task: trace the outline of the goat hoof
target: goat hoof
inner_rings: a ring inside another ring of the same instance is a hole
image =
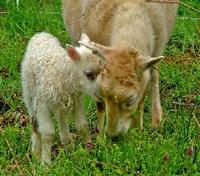
[[[152,127],[154,128],[158,128],[160,126],[161,122],[161,118],[159,118],[155,117],[157,118],[152,118]]]

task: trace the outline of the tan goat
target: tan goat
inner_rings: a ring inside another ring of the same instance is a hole
[[[159,87],[159,69],[153,69],[154,65],[160,61],[162,57],[157,57],[162,54],[165,46],[169,39],[175,19],[177,11],[177,4],[155,3],[151,3],[144,0],[62,0],[63,10],[63,16],[66,27],[75,43],[77,42],[82,31],[90,36],[91,40],[102,45],[89,42],[84,44],[91,48],[96,50],[104,56],[107,62],[105,70],[101,74],[98,79],[98,84],[106,106],[108,133],[111,136],[116,136],[127,131],[131,123],[131,116],[133,112],[137,112],[137,120],[140,124],[141,129],[143,129],[143,110],[145,93],[149,80],[151,80],[152,98],[152,123],[153,127],[158,127],[162,118],[162,110],[160,102]],[[98,126],[101,132],[104,121],[103,112],[99,111],[100,117]],[[98,103],[98,107],[102,106]]]

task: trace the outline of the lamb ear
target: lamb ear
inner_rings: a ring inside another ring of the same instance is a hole
[[[76,61],[80,59],[80,56],[76,49],[72,46],[71,45],[67,45],[67,48],[66,49],[69,56],[72,60]]]
[[[84,33],[83,34],[82,32],[80,41],[86,43],[90,42],[90,40],[88,36]]]
[[[156,57],[148,57],[144,59],[144,60],[140,65],[141,69],[144,71],[149,68],[153,66],[159,62],[165,57],[163,56],[160,56]]]

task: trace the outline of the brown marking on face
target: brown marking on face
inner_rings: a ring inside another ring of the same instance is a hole
[[[137,102],[129,107],[125,107],[126,103],[128,104],[130,96],[135,94],[137,95],[140,78],[139,71],[139,65],[140,59],[138,54],[135,50],[130,48],[126,49],[120,48],[122,49],[113,49],[105,55],[106,61],[106,65],[105,69],[101,73],[101,78],[99,84],[100,92],[103,98],[106,105],[106,109],[108,118],[108,129],[109,133],[113,134],[117,133],[119,124],[118,124],[121,120],[125,122],[130,121],[130,118],[137,105]]]
[[[115,78],[113,79],[120,83],[120,85],[124,85],[126,87],[130,87],[134,86],[137,75],[136,75],[138,68],[138,62],[135,58],[139,56],[135,50],[122,49],[118,50],[119,49],[113,49],[105,56],[109,59],[107,59],[106,72],[109,76],[110,77]]]
[[[115,48],[106,53],[105,58],[106,56],[106,66],[104,70],[101,73],[100,89],[104,97],[105,96],[120,97],[122,96],[131,90],[137,89],[137,86],[140,79],[140,76],[138,75],[139,69],[139,56],[137,52],[133,49],[115,49]]]

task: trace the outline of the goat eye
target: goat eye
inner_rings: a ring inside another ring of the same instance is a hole
[[[85,76],[89,79],[89,80],[94,81],[96,77],[94,73],[90,71],[84,71]]]
[[[126,102],[125,105],[126,109],[127,108],[131,107],[134,103],[132,102]]]
[[[135,96],[131,96],[126,100],[128,101],[124,102],[124,106],[125,108],[129,108],[133,106],[136,102],[136,100],[137,100]]]

